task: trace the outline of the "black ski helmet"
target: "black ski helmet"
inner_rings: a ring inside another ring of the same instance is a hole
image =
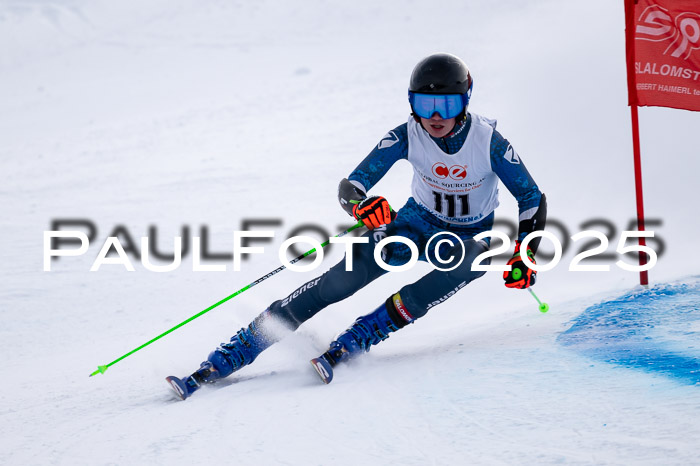
[[[415,67],[410,78],[409,91],[424,94],[465,94],[470,92],[473,82],[467,65],[458,57],[454,55],[446,53],[436,53],[425,58],[418,63]]]

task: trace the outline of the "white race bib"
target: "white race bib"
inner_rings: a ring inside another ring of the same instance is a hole
[[[408,161],[413,165],[412,195],[417,202],[429,210],[438,218],[450,223],[467,224],[476,223],[493,212],[498,205],[498,176],[491,170],[490,151],[491,139],[496,122],[471,113],[471,124],[467,137],[461,149],[455,154],[447,154],[441,150],[426,131],[411,116],[408,120]]]

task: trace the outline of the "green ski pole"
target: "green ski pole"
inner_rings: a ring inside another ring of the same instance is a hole
[[[98,369],[89,375],[91,377],[99,373],[104,374],[108,368],[131,355],[190,322],[203,315],[240,294],[283,270],[287,267],[283,265],[237,291],[173,327],[164,332],[138,347],[109,363],[104,365],[98,365]],[[363,221],[359,222],[346,230],[336,235],[336,237],[341,237],[358,228],[364,226]],[[314,248],[288,262],[293,264],[301,260],[317,250]],[[320,245],[324,247],[331,243],[329,239]]]
[[[539,303],[539,309],[542,313],[546,313],[549,309],[549,305],[540,301],[540,300],[534,292],[529,286],[527,289],[535,300]],[[522,273],[520,269],[516,268],[512,271],[513,279],[518,280],[522,277]]]
[[[540,300],[534,292],[529,286],[527,289],[533,297],[538,303],[539,305],[539,309],[542,313],[546,313],[549,309],[549,305],[546,303],[541,302]]]

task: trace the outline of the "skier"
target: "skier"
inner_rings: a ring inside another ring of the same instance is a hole
[[[370,242],[352,245],[353,269],[346,272],[345,259],[285,297],[275,301],[249,324],[211,353],[198,370],[186,378],[168,377],[168,381],[183,400],[205,384],[229,375],[254,361],[259,354],[329,305],[343,300],[387,272],[374,261],[374,246],[386,236],[404,236],[418,245],[419,260],[426,260],[425,245],[438,232],[452,232],[462,240],[450,248],[444,241],[436,257],[458,259],[464,249],[464,260],[450,271],[433,270],[414,283],[406,285],[391,295],[371,313],[360,317],[331,343],[327,352],[311,361],[326,384],[332,379],[332,367],[342,361],[367,351],[396,331],[418,319],[484,273],[471,270],[474,258],[488,249],[488,241],[474,241],[473,236],[492,228],[495,209],[498,205],[497,186],[499,178],[517,200],[519,208],[519,229],[513,257],[508,262],[513,270],[503,273],[506,287],[523,289],[535,284],[536,272],[525,265],[520,256],[520,244],[529,232],[545,229],[546,200],[510,143],[495,128],[496,122],[467,111],[474,81],[465,63],[453,54],[437,53],[422,59],[412,71],[408,94],[412,112],[407,122],[391,130],[338,188],[338,198],[342,208],[350,215],[363,221],[369,230],[364,235]],[[413,165],[412,195],[403,207],[394,213],[385,197],[367,194],[397,160],[406,159]],[[409,260],[411,252],[406,244],[391,242],[381,250],[382,259],[389,265],[403,265]],[[539,240],[531,241],[526,253],[533,263]]]

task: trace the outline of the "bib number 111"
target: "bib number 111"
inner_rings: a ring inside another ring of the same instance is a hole
[[[440,193],[442,192],[433,191],[434,201],[434,209],[435,211],[448,217],[456,217],[456,206],[459,205],[459,212],[458,216],[465,216],[469,215],[469,195],[467,194],[457,195]],[[444,208],[445,204],[447,208],[447,212],[444,212]]]

